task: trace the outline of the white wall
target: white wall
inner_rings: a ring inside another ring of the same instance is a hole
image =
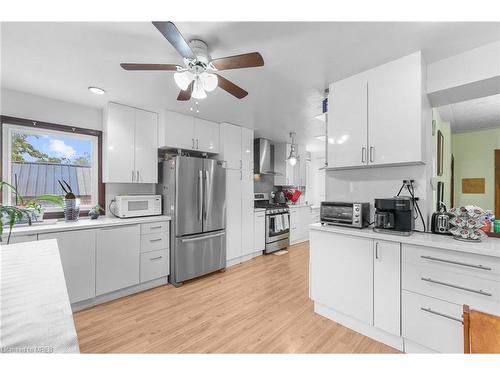
[[[89,107],[26,93],[9,89],[2,88],[1,105],[2,116],[3,115],[54,123],[98,130],[102,130],[102,109]]]
[[[497,41],[433,63],[428,65],[427,70],[427,92],[431,93],[495,77],[500,75],[500,41]]]
[[[98,130],[102,130],[102,124],[103,116],[102,109],[98,108],[94,108],[35,95],[8,89],[2,88],[0,97],[1,103],[0,110],[3,115],[35,120]],[[155,190],[155,184],[106,184],[106,207],[107,215],[111,215],[108,211],[108,207],[111,200],[115,195],[122,194],[152,194]]]

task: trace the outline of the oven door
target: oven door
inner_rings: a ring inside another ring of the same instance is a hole
[[[290,222],[289,213],[280,213],[278,214],[266,214],[266,243],[268,243],[288,238],[289,236],[289,224]],[[277,230],[276,225],[276,220],[283,215],[287,216],[288,225],[283,225],[283,228],[281,230]]]
[[[121,200],[120,206],[121,217],[132,217],[149,216],[154,214],[154,205],[155,199],[148,197],[128,197]]]
[[[328,222],[348,225],[352,225],[353,221],[353,205],[344,203],[322,203],[320,209],[320,218],[321,222]]]

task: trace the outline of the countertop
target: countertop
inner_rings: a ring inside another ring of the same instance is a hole
[[[367,228],[361,229],[337,226],[325,226],[320,223],[310,224],[310,229],[329,232],[349,235],[384,240],[398,242],[405,244],[415,245],[464,252],[487,256],[500,257],[500,239],[496,238],[485,238],[479,243],[469,243],[456,240],[449,236],[426,233],[415,232],[409,236],[403,236],[374,232],[372,228]]]
[[[254,208],[254,212],[261,212],[267,210],[264,208]]]
[[[297,208],[310,207],[313,205],[304,203],[302,204],[291,204],[290,203],[289,208]]]
[[[35,245],[31,242],[8,245],[2,245],[0,257],[2,280],[1,290],[2,300],[2,307],[0,313],[0,352],[5,353],[29,352],[44,353],[79,353],[79,347],[63,271],[56,240],[37,241]]]
[[[63,220],[53,224],[37,224],[30,226],[24,226],[14,227],[12,231],[12,236],[16,236],[37,234],[86,229],[110,227],[115,226],[136,224],[172,220],[169,216],[160,215],[158,216],[154,216],[120,219],[121,218],[102,216],[95,220],[92,220],[88,218],[82,218],[76,222],[66,222]],[[8,228],[4,228],[4,238],[8,233]]]

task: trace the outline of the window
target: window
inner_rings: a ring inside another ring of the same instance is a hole
[[[82,211],[88,210],[92,206],[99,203],[99,182],[100,169],[99,162],[100,132],[89,131],[58,125],[46,124],[38,126],[30,121],[31,126],[24,125],[22,121],[10,121],[3,119],[2,124],[2,180],[6,181],[16,187],[20,195],[27,198],[48,194],[65,195],[58,181],[67,182],[80,205]],[[62,217],[62,208],[41,201],[41,203],[47,213],[60,213],[51,217]],[[3,193],[2,200],[7,204],[16,205],[15,195],[6,189]],[[92,132],[97,134],[83,134]]]

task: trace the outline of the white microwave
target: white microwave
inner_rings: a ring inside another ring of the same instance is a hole
[[[161,195],[121,195],[115,197],[116,205],[116,217],[125,218],[147,216],[161,215],[162,211],[162,199]]]

